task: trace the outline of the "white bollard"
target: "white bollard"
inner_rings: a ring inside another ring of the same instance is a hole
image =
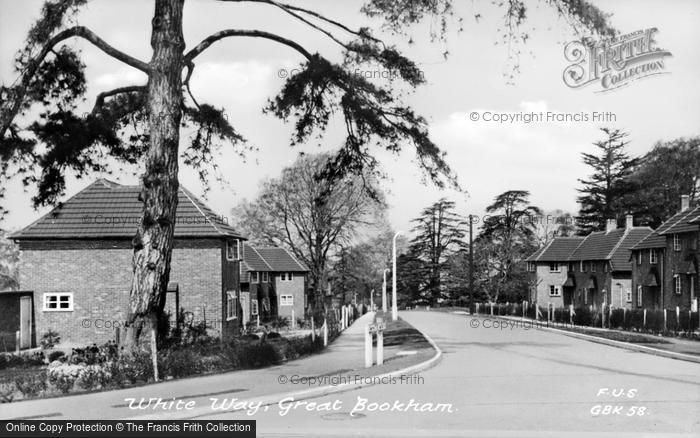
[[[369,369],[372,365],[373,360],[372,359],[372,336],[370,332],[370,328],[369,325],[365,325],[365,367]]]
[[[383,345],[383,331],[378,331],[377,334],[377,365],[382,365],[384,360]]]

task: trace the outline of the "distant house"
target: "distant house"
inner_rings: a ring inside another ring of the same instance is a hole
[[[676,308],[697,311],[697,297],[699,258],[698,253],[700,234],[700,207],[690,208],[688,196],[682,196],[680,211],[666,221],[653,233],[632,247],[632,260],[633,266],[632,287],[635,295],[634,308]]]
[[[257,321],[258,316],[262,323],[278,316],[289,318],[304,318],[307,301],[307,279],[308,269],[301,263],[286,249],[275,247],[255,247],[244,244],[244,258],[241,267],[241,291],[242,321],[244,325],[251,321]]]
[[[542,306],[552,302],[555,306],[572,304],[576,306],[586,305],[598,308],[604,304],[616,307],[632,307],[632,265],[630,259],[630,249],[653,232],[649,227],[634,227],[632,215],[627,215],[625,228],[617,228],[615,219],[608,220],[606,231],[594,232],[583,238],[556,238],[546,246],[536,252],[527,259],[531,282],[534,287],[530,299]]]
[[[123,327],[127,314],[129,293],[132,277],[132,239],[141,216],[142,204],[138,199],[140,187],[121,185],[101,178],[27,227],[11,236],[20,246],[20,292],[16,294],[17,307],[24,306],[17,329],[35,345],[38,337],[49,330],[58,331],[63,343],[78,345],[115,339],[117,327]],[[181,185],[179,190],[170,277],[166,306],[174,318],[177,306],[185,310],[189,322],[205,322],[212,335],[226,337],[236,334],[241,324],[240,287],[240,266],[244,238]]]

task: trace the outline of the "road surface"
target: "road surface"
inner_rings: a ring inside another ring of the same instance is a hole
[[[439,365],[420,373],[419,378],[392,382],[306,401],[296,406],[286,400],[250,415],[243,411],[207,415],[200,418],[213,419],[232,418],[257,420],[258,436],[356,436],[360,437],[417,436],[503,436],[507,437],[626,436],[700,436],[700,364],[665,358],[619,349],[533,328],[514,327],[500,328],[498,320],[437,312],[401,312],[400,316],[434,339],[444,353]]]

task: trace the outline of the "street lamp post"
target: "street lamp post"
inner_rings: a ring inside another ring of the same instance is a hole
[[[383,270],[383,276],[382,297],[382,310],[385,314],[387,311],[387,306],[386,285],[386,273],[390,271],[390,270],[391,269],[387,268]]]
[[[392,320],[396,321],[398,316],[397,299],[397,274],[396,251],[396,240],[399,235],[402,234],[402,230],[395,233],[392,241],[393,247],[393,252],[392,265],[393,269],[392,276]]]

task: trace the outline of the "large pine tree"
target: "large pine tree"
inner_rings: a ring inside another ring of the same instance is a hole
[[[411,243],[410,253],[414,254],[416,259],[420,261],[420,274],[424,280],[419,291],[420,297],[429,304],[434,304],[439,298],[446,298],[447,292],[444,280],[448,272],[450,257],[464,247],[465,229],[464,220],[455,211],[455,203],[443,198],[423,210],[418,218],[413,219],[415,236]]]
[[[634,185],[630,183],[629,177],[638,162],[638,158],[631,158],[626,152],[628,134],[618,129],[601,128],[601,131],[607,136],[605,140],[597,141],[593,143],[597,149],[597,154],[582,153],[583,162],[591,168],[592,172],[588,179],[578,179],[583,186],[577,190],[581,194],[578,198],[580,209],[577,219],[579,235],[586,235],[594,231],[605,230],[606,219],[613,219],[622,220],[625,214],[630,212],[626,202],[627,195],[634,191]]]

